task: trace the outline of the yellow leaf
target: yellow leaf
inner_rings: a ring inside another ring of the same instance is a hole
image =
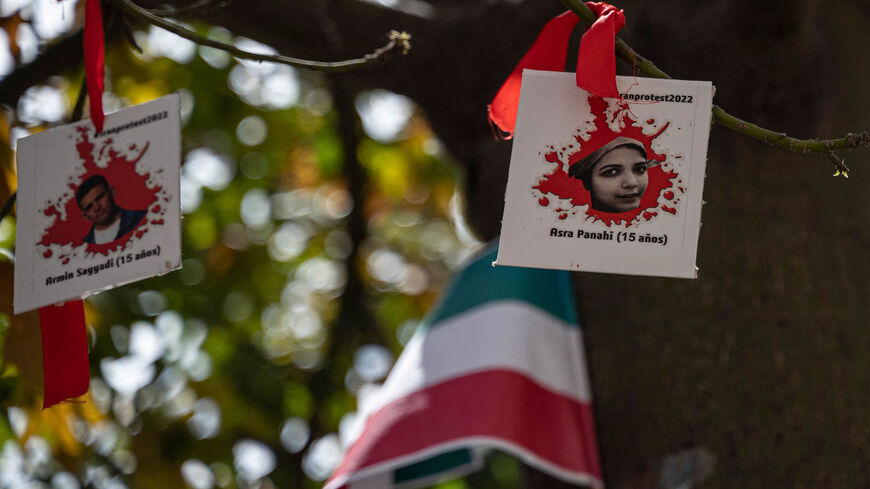
[[[81,446],[72,434],[70,427],[69,419],[74,419],[76,408],[76,404],[67,402],[55,405],[50,408],[39,411],[42,400],[39,398],[40,406],[36,407],[37,411],[31,419],[34,420],[28,430],[39,434],[48,440],[52,441],[55,447],[55,451],[59,451],[72,456],[76,456],[80,454],[81,450]]]
[[[151,101],[165,95],[167,91],[163,82],[159,80],[155,80],[147,83],[138,83],[129,78],[124,78],[119,84],[118,93],[132,101],[134,105]]]
[[[91,325],[95,330],[99,331],[100,319],[100,314],[98,309],[92,305],[87,301],[83,301],[86,324]]]
[[[76,405],[79,415],[85,420],[90,423],[94,423],[99,420],[105,417],[97,408],[95,403],[89,391],[86,395],[81,398],[84,402]]]
[[[67,456],[76,457],[80,455],[83,447],[73,434],[71,421],[80,419],[92,425],[105,417],[96,408],[92,398],[89,393],[76,400],[57,404],[47,409],[42,409],[42,398],[36,397],[33,405],[28,408],[29,420],[28,426],[22,438],[22,442],[34,434],[40,435],[52,444],[56,454],[61,453]]]

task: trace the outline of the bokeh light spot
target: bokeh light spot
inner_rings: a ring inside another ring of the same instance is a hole
[[[255,146],[261,144],[265,139],[268,133],[268,128],[266,122],[262,117],[255,115],[251,115],[241,120],[236,128],[236,136],[241,143],[248,146]]]

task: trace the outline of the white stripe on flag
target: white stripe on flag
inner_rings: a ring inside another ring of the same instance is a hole
[[[350,435],[351,445],[326,485],[326,489],[344,489],[348,483],[360,489],[374,486],[394,489],[418,487],[454,471],[463,473],[477,464],[468,462],[470,449],[478,462],[481,450],[497,447],[563,480],[601,487],[600,471],[582,336],[577,320],[569,273],[565,272],[490,266],[496,248],[490,245],[488,254],[481,255],[459,272],[437,309],[428,316],[436,322],[418,331],[406,347],[383,386],[375,393],[358,396],[357,436]]]
[[[532,379],[542,386],[579,402],[590,403],[591,397],[583,354],[582,334],[579,327],[569,324],[525,302],[510,300],[489,303],[449,319],[415,335],[406,346],[383,387],[373,394],[361,400],[359,421],[364,422],[366,418],[388,403],[413,392],[456,377],[484,370],[502,369],[515,371]]]

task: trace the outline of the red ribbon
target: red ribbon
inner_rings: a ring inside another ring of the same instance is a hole
[[[82,300],[73,300],[58,306],[53,305],[40,308],[39,313],[42,336],[44,382],[44,409],[63,401],[84,395],[89,390],[89,369],[86,327]],[[104,65],[105,51],[101,5],[99,0],[86,0],[83,42],[83,52],[91,118],[98,132],[102,131],[104,120],[102,101],[102,95],[104,88]]]
[[[615,36],[625,25],[624,12],[609,4],[602,2],[586,2],[586,4],[598,17],[582,37],[578,53],[578,59],[576,76],[577,86],[594,95],[601,97],[618,98],[619,94],[615,83]]]
[[[83,49],[86,79],[89,99],[90,115],[97,131],[102,131],[104,119],[104,114],[102,104],[102,95],[104,87],[104,54],[105,50],[104,43],[102,14],[100,0],[86,0],[83,42]]]
[[[83,304],[82,300],[73,300],[58,306],[53,305],[40,308],[39,313],[42,336],[44,382],[44,409],[63,401],[84,395],[89,389],[89,371],[87,337]],[[86,0],[83,42],[83,52],[91,118],[98,132],[102,131],[104,119],[102,103],[102,95],[104,87],[104,56],[105,52],[101,6],[99,0]]]
[[[506,139],[512,137],[516,121],[516,115],[520,92],[522,71],[526,69],[553,71],[562,71],[568,52],[568,40],[579,19],[573,12],[568,11],[550,20],[544,27],[530,49],[502,85],[489,108],[489,119],[505,133]],[[603,2],[586,2],[586,4],[598,17],[581,38],[578,56],[576,79],[577,86],[592,94],[603,97],[619,97],[615,81],[615,35],[626,24],[623,11]]]
[[[73,300],[58,306],[50,305],[39,309],[42,337],[44,380],[44,409],[68,399],[81,396],[88,392],[89,384],[89,372],[87,334],[82,300]]]

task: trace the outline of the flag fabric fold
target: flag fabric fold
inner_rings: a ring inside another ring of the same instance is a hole
[[[375,394],[360,400],[358,437],[350,445],[342,461],[325,485],[325,489],[397,488],[408,489],[430,485],[442,479],[462,475],[481,468],[484,453],[492,448],[504,451],[562,480],[598,487],[602,486],[581,330],[579,326],[569,272],[509,267],[492,267],[497,245],[492,245],[458,273],[448,291],[408,343],[383,386]]]

